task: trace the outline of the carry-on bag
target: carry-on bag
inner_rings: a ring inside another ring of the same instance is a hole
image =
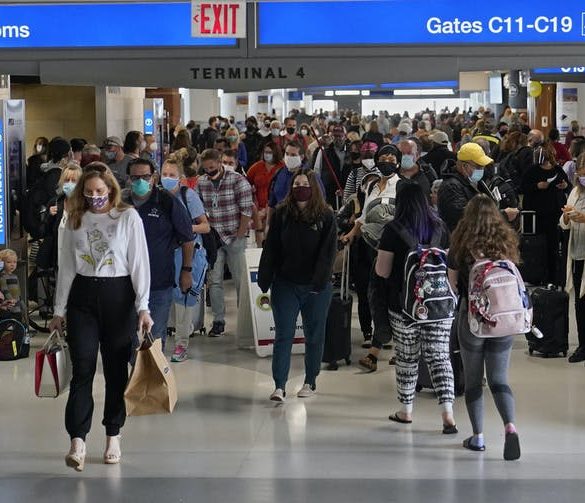
[[[0,320],[0,361],[10,361],[28,357],[30,349],[30,336],[26,327],[20,321],[13,319]]]
[[[520,252],[522,261],[518,268],[522,277],[527,284],[535,286],[546,284],[548,274],[547,253],[547,240],[545,234],[537,234],[536,229],[536,212],[532,211],[521,211],[521,218]]]
[[[339,292],[334,292],[330,306],[326,325],[326,329],[324,349],[322,361],[329,364],[327,370],[337,370],[338,366],[337,361],[344,359],[347,365],[351,365],[351,326],[353,298],[349,291],[349,275],[350,253],[350,246],[346,245],[344,249],[341,283],[341,287]]]
[[[39,397],[48,397],[55,398],[62,394],[68,387],[70,383],[72,375],[72,371],[71,360],[68,347],[65,341],[58,331],[53,331],[49,337],[41,350],[37,351],[35,358],[35,394]]]
[[[146,334],[142,343],[136,351],[135,361],[124,395],[125,403],[128,416],[135,416],[172,413],[177,401],[177,389],[174,374],[166,358],[163,353],[160,339],[153,340],[151,334]]]
[[[531,295],[533,307],[533,323],[536,329],[526,335],[530,356],[536,351],[546,358],[559,356],[561,353],[565,358],[568,352],[569,314],[569,295],[564,291],[550,285],[546,288],[536,288]],[[543,337],[538,338],[535,332]]]

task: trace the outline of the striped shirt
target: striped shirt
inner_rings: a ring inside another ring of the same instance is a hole
[[[362,164],[356,169],[352,169],[349,175],[345,185],[343,199],[343,203],[346,204],[349,199],[352,195],[356,193],[361,184],[362,180],[365,175],[370,173],[374,173],[380,176],[382,175],[376,167],[370,170],[366,169]]]
[[[207,213],[210,225],[217,231],[223,243],[228,245],[234,241],[240,225],[241,215],[251,217],[253,208],[252,188],[245,177],[235,172],[225,170],[217,185],[206,175],[201,176],[197,185],[197,189],[201,200]]]

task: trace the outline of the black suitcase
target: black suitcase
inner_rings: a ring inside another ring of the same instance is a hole
[[[565,292],[552,287],[546,288],[537,288],[532,292],[531,297],[533,305],[533,325],[542,333],[543,337],[538,339],[532,332],[526,335],[530,356],[535,352],[541,353],[545,358],[552,357],[557,357],[560,353],[566,358],[568,350],[569,316],[569,295]]]
[[[546,236],[542,234],[536,234],[536,213],[533,211],[523,211],[521,214],[521,224],[520,251],[522,262],[518,268],[525,282],[534,286],[546,284],[547,280],[548,271],[547,256],[547,243]]]
[[[457,335],[457,318],[455,318],[451,329],[450,340],[450,353],[454,379],[454,391],[456,396],[460,396],[464,394],[465,388],[464,383],[463,366],[459,346]],[[429,369],[422,355],[419,361],[418,378],[415,390],[419,392],[425,389],[429,389],[433,390],[433,386],[431,381]]]
[[[349,293],[349,251],[350,247],[346,246],[344,251],[341,284],[340,291],[334,292],[328,314],[326,325],[325,341],[322,361],[329,364],[326,370],[338,370],[338,360],[345,360],[347,365],[351,365],[351,323],[352,317],[353,297]]]

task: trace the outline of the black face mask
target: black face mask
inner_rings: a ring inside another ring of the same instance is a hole
[[[287,126],[286,131],[288,135],[293,135],[295,133],[296,129],[292,127],[288,127]]]
[[[397,164],[391,162],[383,161],[382,161],[377,164],[377,167],[383,176],[389,176],[397,172],[398,169]]]

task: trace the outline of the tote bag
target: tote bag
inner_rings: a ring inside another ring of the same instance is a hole
[[[53,331],[45,343],[42,349],[36,352],[35,359],[35,394],[39,397],[48,397],[55,398],[62,394],[68,387],[70,383],[72,375],[72,371],[71,360],[68,347],[65,341],[58,331]]]

